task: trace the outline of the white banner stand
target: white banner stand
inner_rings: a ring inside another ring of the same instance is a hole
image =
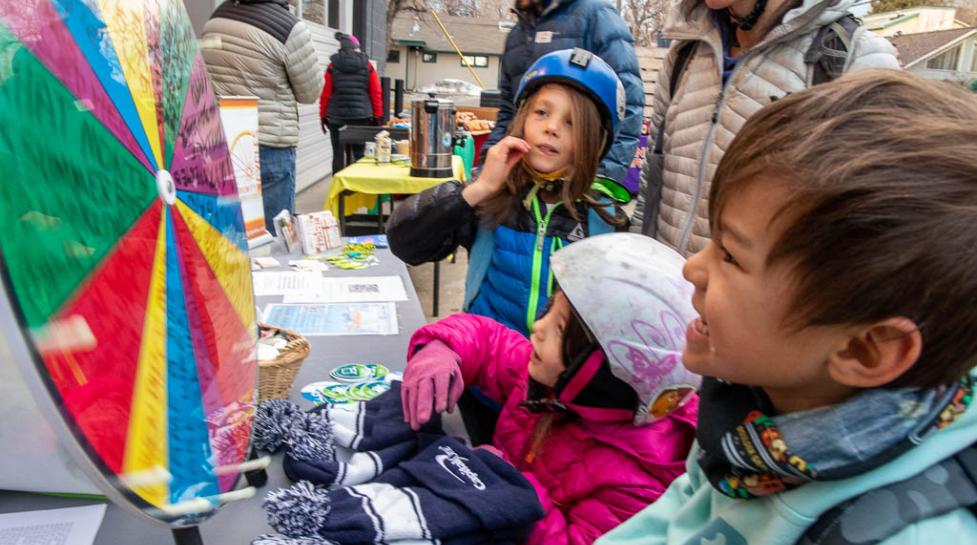
[[[240,200],[249,249],[264,245],[275,239],[266,229],[261,188],[258,137],[258,97],[248,96],[220,96],[219,101],[220,115],[232,163]]]

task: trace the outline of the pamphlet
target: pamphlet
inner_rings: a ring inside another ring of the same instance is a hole
[[[393,302],[377,303],[323,304],[271,304],[266,307],[264,314],[264,322],[277,327],[294,330],[306,336],[371,335],[394,335],[398,333],[396,306]]]
[[[291,293],[284,297],[284,303],[329,303],[407,301],[407,294],[402,279],[398,276],[350,276],[346,277],[323,277],[321,290],[317,291]]]

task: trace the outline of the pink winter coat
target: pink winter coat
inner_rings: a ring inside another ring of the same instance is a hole
[[[412,337],[408,354],[412,355],[424,345],[435,340],[442,341],[460,356],[462,372],[466,386],[477,386],[484,394],[504,404],[492,442],[534,485],[547,515],[535,526],[527,544],[589,544],[656,500],[676,477],[684,472],[685,460],[694,439],[698,399],[694,399],[668,418],[640,427],[627,422],[594,422],[577,418],[553,422],[533,463],[527,463],[526,456],[532,446],[534,430],[542,415],[532,413],[518,404],[525,399],[528,382],[528,364],[532,350],[531,342],[519,333],[485,317],[465,314],[457,314],[420,328]]]

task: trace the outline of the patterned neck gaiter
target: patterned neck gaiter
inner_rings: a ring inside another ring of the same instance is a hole
[[[772,405],[761,389],[724,382],[713,378],[704,378],[701,388],[697,437],[701,450],[698,462],[715,489],[732,498],[747,499],[785,491],[814,480],[837,480],[860,474],[888,462],[921,442],[926,435],[949,424],[965,411],[973,398],[973,377],[968,375],[951,385],[938,388],[873,389],[864,391],[838,405],[776,416]],[[831,441],[831,437],[844,437],[845,441]]]

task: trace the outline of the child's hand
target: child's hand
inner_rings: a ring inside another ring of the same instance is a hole
[[[463,190],[462,195],[470,205],[474,206],[502,191],[510,171],[532,147],[527,142],[517,137],[507,136],[490,148],[478,179]]]
[[[458,355],[441,341],[433,341],[414,354],[408,363],[402,379],[401,394],[404,421],[410,424],[413,430],[419,430],[422,425],[429,421],[433,414],[453,410],[465,387],[461,371]]]

